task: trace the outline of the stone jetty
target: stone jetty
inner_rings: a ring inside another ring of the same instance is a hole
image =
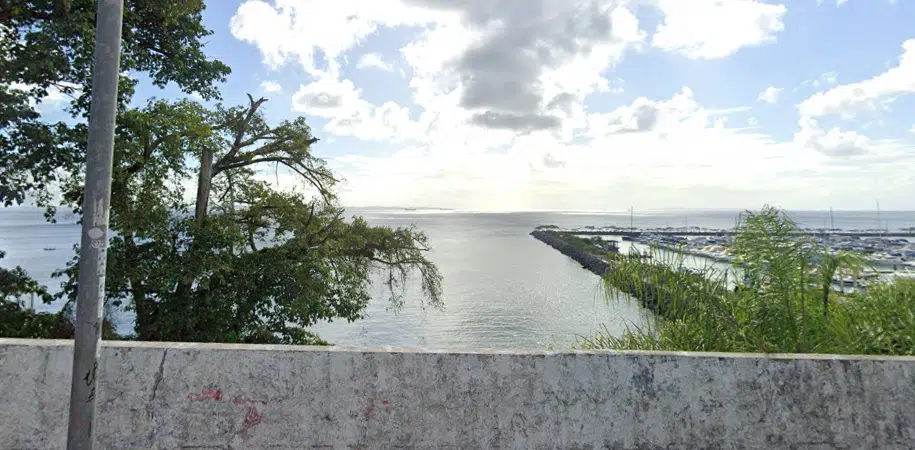
[[[579,263],[588,270],[600,276],[604,276],[610,268],[610,263],[599,256],[579,248],[571,244],[565,239],[563,234],[556,231],[536,230],[529,234],[535,238],[555,249]]]
[[[653,283],[644,279],[641,281],[611,276],[607,279],[614,284],[616,289],[637,299],[642,306],[662,316],[675,316],[679,313],[671,307],[670,301],[671,297],[669,290],[675,287],[664,283]],[[569,241],[571,234],[549,229],[538,229],[530,233],[533,237],[581,264],[584,268],[602,277],[614,268],[615,261],[608,261],[602,257],[579,246],[574,245]],[[679,272],[669,268],[657,268],[665,272],[660,279],[666,279],[675,284],[688,281],[692,277],[702,277],[702,275],[684,272]]]

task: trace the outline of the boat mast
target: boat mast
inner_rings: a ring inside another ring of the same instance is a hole
[[[877,200],[876,203],[877,223],[877,230],[879,231],[881,228],[880,207],[879,200]]]

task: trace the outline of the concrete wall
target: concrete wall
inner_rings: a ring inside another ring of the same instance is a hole
[[[158,449],[449,448],[460,449],[495,448],[541,449],[801,448],[828,449],[910,448],[915,442],[915,358],[766,357],[742,355],[612,353],[408,352],[298,347],[147,343],[109,343],[103,348],[98,399],[98,449]],[[0,449],[64,449],[72,348],[68,341],[0,340]]]

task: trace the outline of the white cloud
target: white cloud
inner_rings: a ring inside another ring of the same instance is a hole
[[[416,138],[418,134],[416,123],[410,119],[409,110],[390,101],[380,106],[374,106],[360,97],[360,92],[350,79],[340,80],[331,75],[325,75],[317,80],[306,85],[301,85],[292,98],[293,111],[329,119],[328,124],[324,127],[325,131],[338,136],[350,136],[365,140],[401,142]]]
[[[373,68],[385,71],[392,71],[393,67],[389,64],[384,62],[380,54],[376,53],[368,53],[363,55],[357,65],[358,68],[362,69]]]
[[[825,86],[837,84],[838,74],[834,72],[826,72],[816,79],[811,82],[814,88],[818,88],[821,86]]]
[[[694,101],[692,90],[684,87],[681,92],[667,101],[653,101],[643,97],[635,99],[631,105],[622,106],[609,113],[596,113],[588,116],[589,127],[588,131],[592,137],[599,138],[614,134],[657,132],[661,134],[668,133],[683,125],[688,126],[694,126],[694,122],[706,123],[709,119],[706,111],[699,113],[700,109],[698,104]]]
[[[784,5],[765,3],[755,0],[654,0],[665,15],[664,21],[652,38],[652,45],[668,51],[676,51],[694,59],[711,59],[727,57],[743,48],[772,42],[776,39],[776,35],[784,29],[783,18],[787,10]]]
[[[668,98],[642,97],[622,106],[600,109],[607,101],[589,101],[621,90],[622,81],[613,76],[615,66],[648,44],[698,59],[723,58],[744,48],[772,42],[784,28],[785,6],[750,0],[641,0],[639,4],[655,5],[663,15],[663,24],[650,39],[633,13],[636,4],[627,0],[586,0],[567,2],[547,0],[399,0],[312,2],[301,0],[245,1],[231,21],[234,36],[259,48],[269,68],[298,63],[308,73],[292,96],[293,110],[326,121],[326,144],[339,135],[386,144],[372,147],[379,156],[365,156],[359,147],[329,162],[348,181],[340,195],[347,205],[420,205],[480,209],[610,208],[640,205],[747,207],[787,198],[799,203],[820,204],[824,195],[868,196],[868,205],[879,190],[900,189],[915,170],[915,162],[900,162],[900,146],[836,128],[825,130],[810,116],[801,121],[794,139],[779,140],[758,131],[758,120],[725,116],[750,111],[748,106],[712,109],[704,107],[688,87]],[[405,82],[413,103],[389,97],[379,105],[368,101],[389,86],[364,85],[369,98],[347,75],[353,66],[376,67],[357,47],[382,27],[409,27],[413,39],[397,54],[381,53],[375,62],[404,61],[396,68],[403,78],[385,77],[385,82]],[[637,93],[638,80],[628,80],[627,91]],[[881,186],[873,185],[872,173],[880,173]],[[731,128],[731,122],[751,127]],[[860,165],[852,171],[846,161]]]
[[[270,93],[278,93],[282,91],[282,86],[278,83],[274,81],[268,81],[270,80],[261,82],[261,87],[265,92]]]
[[[371,204],[381,198],[395,198],[407,203],[486,209],[582,208],[619,205],[619,198],[664,201],[661,197],[687,202],[680,194],[708,188],[744,193],[750,185],[759,195],[799,187],[799,181],[793,177],[778,175],[787,169],[817,171],[828,161],[828,156],[792,142],[779,143],[764,135],[743,133],[727,128],[723,121],[715,120],[693,99],[691,90],[685,87],[681,92],[667,100],[638,99],[609,113],[588,115],[586,133],[591,140],[576,144],[559,141],[548,132],[540,131],[507,141],[500,152],[479,152],[461,145],[418,147],[386,157],[349,156],[338,161],[350,181],[345,197],[350,204]]]
[[[778,102],[779,95],[783,90],[782,88],[778,88],[771,86],[762,91],[758,96],[757,100],[773,104]]]
[[[422,8],[412,8],[399,0],[337,0],[330,2],[314,2],[298,0],[275,0],[273,4],[260,0],[246,0],[237,10],[230,23],[230,30],[237,39],[254,44],[259,48],[268,67],[277,68],[291,60],[299,62],[308,73],[317,72],[319,67],[315,60],[316,50],[320,50],[328,61],[334,61],[345,52],[376,31],[379,26],[418,25],[429,23],[437,16]]]
[[[831,115],[839,115],[852,116],[860,110],[877,108],[882,101],[891,101],[896,95],[915,93],[915,38],[904,42],[902,46],[903,51],[898,64],[886,71],[872,78],[854,83],[837,86],[827,91],[814,94],[798,105],[801,116],[816,117]]]
[[[870,139],[853,131],[843,131],[838,128],[834,127],[827,131],[821,128],[814,118],[802,117],[799,122],[800,129],[795,135],[795,141],[801,145],[832,157],[844,157],[864,154],[870,150]]]

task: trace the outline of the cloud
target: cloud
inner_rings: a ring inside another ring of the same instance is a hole
[[[238,7],[230,22],[230,31],[235,38],[255,45],[261,52],[267,67],[278,68],[291,60],[299,62],[308,74],[318,71],[316,56],[320,53],[326,61],[332,61],[376,31],[380,26],[421,25],[431,22],[434,18],[421,9],[409,7],[399,0],[374,0],[370,2],[359,0],[336,0],[332,2],[316,2],[289,0],[275,0],[273,4],[260,0],[247,0]]]
[[[458,13],[462,19],[461,25],[442,26],[430,32],[424,42],[416,43],[405,49],[405,57],[421,79],[417,83],[429,83],[437,89],[455,93],[459,101],[457,106],[474,112],[476,125],[498,128],[514,127],[524,121],[522,128],[559,127],[559,122],[549,109],[562,105],[550,101],[565,96],[581,96],[603,88],[610,89],[598,72],[620,61],[627,49],[641,42],[645,36],[632,12],[616,1],[540,2],[533,6],[526,2],[496,2],[444,0],[434,1],[415,0],[411,3]],[[447,36],[453,39],[449,45],[442,42]],[[575,74],[576,69],[585,73],[587,77]],[[437,55],[427,55],[433,48]]]
[[[808,139],[780,142],[766,135],[732,129],[716,119],[694,99],[691,90],[686,88],[669,99],[638,99],[609,113],[588,114],[585,141],[559,142],[549,131],[535,131],[500,142],[499,151],[481,151],[473,143],[458,139],[432,146],[414,146],[390,155],[373,157],[351,154],[334,160],[349,182],[343,196],[348,205],[370,205],[386,199],[393,204],[420,204],[484,210],[563,209],[585,209],[599,207],[624,207],[631,203],[675,206],[716,204],[736,208],[771,202],[773,198],[790,198],[796,205],[815,206],[827,196],[844,195],[846,199],[862,196],[890,198],[915,166],[915,162],[902,159],[908,149],[872,140],[853,132],[820,129],[815,123],[807,125]],[[658,117],[651,127],[632,125],[638,123],[636,111],[648,104]],[[888,181],[879,187],[868,187],[875,171]],[[855,166],[839,165],[848,158],[854,158]]]
[[[777,34],[785,29],[783,19],[787,11],[785,5],[765,3],[755,0],[653,0],[664,14],[664,20],[651,40],[653,46],[669,51],[675,51],[693,59],[715,59],[730,56],[742,48],[756,46],[775,41]]]
[[[542,162],[544,167],[549,168],[560,168],[566,166],[566,162],[558,159],[550,153],[544,153]]]
[[[762,91],[758,96],[757,100],[772,104],[777,103],[780,94],[783,90],[782,88],[778,88],[771,86]]]
[[[546,115],[529,115],[488,111],[476,114],[470,119],[473,124],[488,128],[512,130],[518,132],[523,132],[556,128],[560,125],[560,120],[558,117]]]
[[[891,100],[895,96],[915,92],[915,39],[911,39],[904,42],[902,46],[903,50],[898,65],[872,78],[854,83],[837,86],[824,92],[817,92],[799,104],[798,109],[802,116],[817,117],[833,115],[854,116],[857,112],[867,109],[875,109],[881,101]]]
[[[814,88],[817,88],[824,85],[833,85],[837,83],[838,74],[834,72],[827,72],[822,74],[819,79],[815,80],[814,79],[812,83]]]
[[[364,69],[373,68],[378,69],[384,71],[392,71],[393,67],[389,64],[385,63],[382,59],[381,55],[377,53],[367,53],[362,56],[357,64],[357,68]]]
[[[838,128],[834,127],[827,131],[821,128],[815,120],[807,117],[802,117],[799,122],[800,129],[795,135],[795,141],[806,147],[810,148],[830,157],[845,157],[866,154],[870,148],[870,139],[853,131],[843,131]]]
[[[270,93],[278,93],[282,91],[282,88],[280,84],[274,81],[265,81],[261,83],[261,87],[265,92]]]
[[[300,85],[299,89],[292,97],[293,111],[303,112],[321,117],[332,118],[339,116],[351,115],[356,110],[364,106],[359,91],[351,80],[339,80],[332,76],[325,76],[306,85]]]
[[[306,73],[291,98],[294,111],[317,119],[325,146],[338,135],[364,140],[365,145],[334,148],[329,164],[347,180],[340,194],[346,205],[408,204],[494,210],[612,207],[634,205],[745,207],[787,198],[795,205],[821,205],[824,196],[886,198],[915,172],[915,162],[903,158],[912,148],[835,127],[822,128],[814,116],[801,117],[793,137],[777,138],[762,132],[745,104],[705,106],[688,86],[669,96],[645,95],[619,105],[622,82],[617,66],[649,46],[697,59],[723,58],[746,48],[767,44],[780,37],[787,8],[772,1],[732,0],[586,0],[567,2],[547,0],[399,0],[312,2],[301,0],[247,0],[232,19],[233,36],[259,49],[268,67],[298,64]],[[376,54],[384,67],[398,60],[397,76],[356,86],[352,67],[377,68],[361,45],[381,29],[404,31],[410,40],[396,52]],[[633,13],[646,5],[660,13],[661,26],[651,35]],[[626,90],[639,95],[640,79],[627,79]],[[817,82],[835,84],[835,75],[824,74]]]
[[[708,112],[704,111],[697,115],[699,111],[698,104],[694,101],[692,89],[684,87],[680,93],[665,101],[656,101],[643,97],[635,99],[632,104],[619,107],[610,113],[596,113],[588,116],[589,126],[589,133],[594,137],[601,137],[614,134],[651,132],[656,131],[668,132],[690,120],[706,122],[708,118]]]
[[[555,112],[549,102],[561,94],[574,95],[579,101],[590,93],[611,91],[610,83],[599,74],[618,62],[628,50],[644,42],[645,36],[626,0],[590,0],[573,2],[523,1],[494,2],[479,0],[380,0],[369,3],[352,0],[341,0],[317,6],[312,2],[284,0],[272,4],[258,0],[248,0],[240,6],[231,20],[231,31],[237,39],[257,45],[268,67],[275,68],[296,60],[313,77],[338,74],[340,57],[381,27],[420,27],[425,30],[420,38],[403,48],[403,56],[412,68],[414,99],[423,109],[430,110],[447,104],[465,111],[464,117],[452,111],[447,115],[482,127],[494,126],[496,130],[519,126],[523,129],[550,126],[559,133],[567,120],[581,115],[567,109]],[[534,118],[530,126],[517,124],[525,118]],[[557,122],[547,117],[558,117],[563,126],[556,127]]]
[[[312,2],[283,0],[272,5],[262,0],[248,0],[239,7],[231,21],[231,31],[237,39],[257,45],[269,67],[277,67],[295,59],[314,77],[339,73],[339,57],[382,27],[421,27],[421,37],[402,48],[403,58],[411,66],[414,102],[427,111],[446,106],[465,111],[459,121],[497,130],[548,129],[568,136],[572,127],[581,125],[584,115],[580,104],[588,94],[620,91],[601,74],[621,61],[627,52],[641,49],[647,38],[628,0],[585,0],[572,2],[460,0],[378,0],[369,7],[363,1],[341,0],[317,7]],[[701,58],[722,58],[744,47],[770,42],[781,29],[785,7],[752,0],[698,0],[686,6],[674,0],[648,0],[647,4],[659,9],[665,20],[651,40],[655,46]],[[389,67],[379,55],[365,54],[359,64],[363,67]],[[695,17],[709,18],[697,27]],[[455,118],[463,114],[453,112],[448,115]]]
[[[455,207],[490,209],[587,208],[596,204],[613,205],[625,198],[627,202],[647,201],[655,196],[677,198],[678,189],[692,192],[703,187],[744,192],[749,185],[758,192],[771,192],[798,187],[798,180],[777,175],[787,167],[816,171],[828,160],[825,155],[794,143],[779,143],[764,135],[746,133],[727,128],[723,122],[712,119],[710,113],[696,102],[691,89],[685,88],[669,99],[640,98],[609,113],[587,114],[586,138],[574,143],[558,141],[550,131],[533,131],[502,142],[498,152],[482,151],[457,139],[434,146],[423,146],[384,157],[350,155],[336,160],[350,182],[346,197],[348,204],[369,204],[381,198],[396,198],[400,201],[446,204]]]
[[[386,102],[380,106],[373,105],[361,98],[361,94],[352,81],[347,79],[341,80],[332,75],[326,75],[306,85],[301,85],[292,98],[292,110],[329,119],[323,130],[338,136],[349,136],[370,141],[381,141],[404,142],[415,138],[418,134],[417,124],[410,117],[409,110],[393,102]]]

